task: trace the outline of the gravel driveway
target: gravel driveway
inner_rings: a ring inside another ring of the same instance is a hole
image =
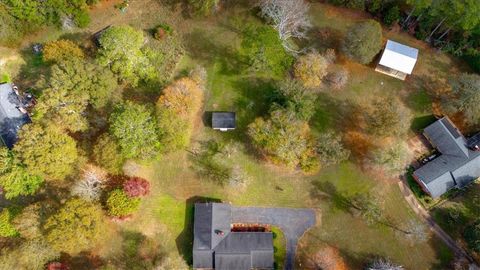
[[[270,224],[279,227],[283,232],[286,239],[286,256],[285,269],[290,270],[294,268],[296,246],[300,237],[310,228],[316,224],[316,217],[315,212],[311,209],[279,208],[246,207],[232,207],[232,223],[249,223]]]

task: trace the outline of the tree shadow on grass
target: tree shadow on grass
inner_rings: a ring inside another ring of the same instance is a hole
[[[13,82],[19,85],[21,89],[26,89],[31,87],[35,87],[37,83],[43,74],[47,78],[49,77],[50,69],[49,65],[43,61],[43,58],[41,54],[34,54],[31,48],[31,46],[27,46],[27,47],[21,50],[20,53],[25,62],[25,64],[20,67],[19,75],[16,77],[21,80]]]
[[[192,31],[184,36],[184,42],[188,52],[203,63],[203,64],[220,63],[221,66],[220,70],[222,75],[236,75],[246,65],[241,60],[241,58],[236,50],[232,47],[216,42],[215,41],[214,33],[210,33],[200,28],[196,28]]]
[[[310,195],[313,199],[320,200],[325,200],[330,202],[334,208],[348,213],[353,214],[352,209],[354,206],[352,203],[350,198],[344,195],[337,190],[336,186],[329,182],[317,181],[312,181],[312,188],[310,191]]]
[[[433,122],[437,120],[435,116],[433,115],[424,115],[426,116],[415,117],[412,121],[410,128],[413,132],[421,132],[424,128],[433,123]]]
[[[185,211],[184,230],[179,234],[175,240],[178,252],[189,265],[193,265],[193,259],[192,255],[193,249],[193,236],[194,214],[194,207],[195,203],[218,202],[223,202],[219,199],[215,198],[198,196],[187,198],[185,206],[186,207]]]
[[[310,31],[310,36],[313,36],[314,38],[308,40],[309,44],[307,45],[323,53],[327,49],[331,48],[336,50],[338,52],[340,49],[342,39],[343,41],[343,36],[342,32],[336,29],[329,27],[313,27]]]

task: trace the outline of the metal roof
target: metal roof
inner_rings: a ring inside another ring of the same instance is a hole
[[[418,49],[410,47],[394,41],[388,40],[380,61],[379,64],[395,70],[400,71],[407,74],[411,74],[416,63],[418,56]]]
[[[217,129],[234,129],[236,126],[236,117],[235,112],[213,112],[212,115],[212,128]]]
[[[441,155],[418,169],[414,172],[414,176],[423,183],[430,193],[431,197],[438,197],[452,188],[456,186],[461,187],[480,177],[480,151],[475,151],[467,147],[467,141],[464,136],[460,133],[453,123],[446,117],[438,120],[423,130],[425,135],[429,139],[433,146],[437,148]]]
[[[269,269],[273,268],[273,235],[269,232],[231,232],[231,207],[229,204],[217,203],[196,203],[195,208],[193,258],[193,268],[199,268],[222,269],[234,270],[265,269]]]
[[[21,127],[25,124],[30,122],[30,119],[28,115],[21,112],[18,108],[23,106],[16,93],[13,91],[12,84],[8,83],[3,83],[5,84],[0,84],[0,135],[4,144],[9,148],[12,148],[17,139],[17,134]]]

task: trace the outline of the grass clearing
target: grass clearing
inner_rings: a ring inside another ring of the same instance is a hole
[[[316,175],[306,175],[286,170],[264,162],[254,155],[249,147],[245,131],[249,123],[268,112],[268,97],[277,81],[283,78],[252,74],[245,72],[238,50],[242,35],[235,26],[260,22],[248,9],[233,6],[221,16],[204,19],[183,17],[180,11],[162,5],[159,0],[132,1],[126,13],[122,14],[109,3],[92,10],[92,23],[83,33],[85,37],[111,24],[129,24],[135,27],[147,30],[160,23],[169,23],[184,43],[187,54],[177,67],[177,77],[183,75],[193,66],[201,63],[208,71],[208,91],[205,104],[205,111],[221,110],[236,111],[238,128],[232,132],[224,133],[214,132],[208,128],[208,120],[200,121],[195,130],[194,142],[212,139],[232,145],[236,149],[231,158],[248,176],[248,181],[243,188],[227,185],[221,186],[198,176],[191,167],[191,161],[186,150],[165,155],[149,164],[139,165],[136,175],[146,178],[151,182],[153,192],[142,201],[140,211],[130,220],[119,225],[119,231],[114,239],[124,239],[120,231],[134,231],[152,239],[191,263],[193,201],[207,198],[218,199],[241,206],[307,207],[315,209],[322,220],[301,239],[297,264],[299,270],[307,255],[314,253],[326,244],[336,247],[354,270],[362,268],[366,259],[375,256],[385,256],[403,265],[408,269],[445,269],[452,255],[439,240],[433,237],[427,242],[413,243],[396,230],[379,224],[367,225],[360,217],[339,208],[329,192],[347,196],[370,191],[381,201],[385,212],[400,226],[405,226],[405,221],[416,217],[403,199],[394,179],[387,179],[382,175],[366,172],[352,161],[325,168]],[[350,71],[350,79],[344,90],[320,92],[316,113],[311,122],[313,132],[320,132],[330,129],[340,132],[344,130],[353,108],[370,103],[375,97],[400,95],[418,120],[411,125],[414,130],[420,130],[429,120],[432,102],[430,90],[422,88],[422,76],[438,73],[442,76],[448,73],[448,66],[456,66],[455,62],[442,54],[434,53],[422,45],[420,61],[412,77],[403,82],[374,71],[372,66],[365,66],[350,62],[340,57],[339,61]],[[329,29],[332,42],[321,43],[325,40],[317,36],[312,37],[313,45],[320,50],[326,47],[338,47],[338,41],[349,26],[366,17],[357,12],[338,8],[318,3],[312,3],[311,15],[316,30]],[[13,77],[27,86],[32,86],[44,67],[37,58],[28,53],[28,46],[20,58],[27,64],[18,64],[19,76]],[[386,37],[392,37],[414,46],[422,44],[403,34],[385,32]],[[122,248],[107,242],[100,255],[106,256],[119,252]],[[30,39],[36,41],[44,41],[63,35],[57,32],[45,30],[50,34]],[[161,90],[149,91],[148,99],[155,102]],[[130,245],[132,250],[137,242]]]
[[[274,258],[274,260],[275,264],[274,269],[282,269],[284,268],[284,264],[286,257],[286,240],[283,233],[280,228],[273,226],[271,230],[273,234]]]

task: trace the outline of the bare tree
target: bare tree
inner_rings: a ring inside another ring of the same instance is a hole
[[[105,171],[98,167],[91,165],[87,165],[83,170],[81,177],[72,187],[72,195],[80,197],[89,201],[94,201],[99,199],[101,194],[101,190],[103,186],[107,179],[107,175]]]
[[[261,16],[267,18],[273,26],[278,32],[279,36],[283,43],[284,48],[291,53],[299,53],[289,42],[290,38],[307,38],[306,32],[312,27],[308,17],[309,4],[303,0],[260,0],[258,4],[261,10]]]
[[[386,259],[380,258],[376,258],[367,268],[366,266],[366,270],[401,270],[405,269],[401,266],[397,265]]]

